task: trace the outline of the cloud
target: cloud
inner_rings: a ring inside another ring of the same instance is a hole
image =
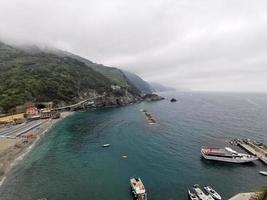
[[[60,0],[56,1],[48,0],[0,0],[0,38],[11,43],[43,44],[63,49],[81,55],[99,63],[118,67],[138,73],[146,80],[159,82],[179,88],[188,88],[194,90],[233,91],[267,91],[267,13],[267,3],[263,0],[255,2],[247,0],[208,0],[204,1],[190,0],[148,0],[144,1],[138,0],[134,1],[126,0]]]

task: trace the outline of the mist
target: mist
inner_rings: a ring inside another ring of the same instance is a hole
[[[267,92],[267,2],[262,0],[255,1],[241,0],[207,0],[203,1],[191,0],[150,0],[144,1],[138,0],[134,1],[126,0],[59,0],[55,1],[49,0],[0,0],[0,40],[10,44],[21,45],[29,44],[44,45],[61,49],[77,54],[95,62],[137,73],[145,80],[160,83],[174,87],[200,91]]]

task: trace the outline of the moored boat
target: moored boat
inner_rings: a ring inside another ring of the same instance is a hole
[[[214,198],[210,195],[208,193],[208,195],[204,193],[201,189],[199,185],[194,185],[194,187],[193,187],[197,195],[200,200],[214,200]]]
[[[220,195],[212,188],[209,186],[205,186],[204,188],[206,192],[210,194],[213,198],[217,200],[221,200],[222,199]]]
[[[194,200],[199,200],[199,199],[195,193],[192,193],[188,188],[188,193],[189,199]]]
[[[258,159],[257,157],[252,155],[241,153],[239,153],[228,147],[222,148],[218,148],[202,147],[201,149],[201,153],[204,158],[208,160],[220,161],[224,162],[237,163],[243,163],[252,162]]]
[[[130,181],[131,190],[133,195],[136,200],[147,200],[147,196],[145,188],[143,183],[141,179],[139,178],[131,178]]]
[[[109,144],[103,144],[102,147],[109,147],[111,145]]]
[[[267,176],[267,171],[259,171],[260,174]]]

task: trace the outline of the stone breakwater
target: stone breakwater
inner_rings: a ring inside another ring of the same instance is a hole
[[[154,124],[158,124],[157,123],[155,119],[152,114],[145,110],[141,109],[140,111],[144,113],[145,116],[148,123],[152,125]]]

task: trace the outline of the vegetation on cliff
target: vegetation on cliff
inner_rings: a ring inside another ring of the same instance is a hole
[[[0,44],[0,108],[6,112],[10,111],[18,105],[21,105],[28,101],[53,101],[57,104],[67,104],[76,102],[82,99],[87,98],[95,94],[105,94],[108,96],[116,96],[125,95],[125,93],[129,93],[133,96],[139,96],[139,91],[133,86],[119,69],[106,67],[91,62],[85,59],[77,59],[74,55],[67,53],[59,55],[54,52],[43,51],[39,49],[37,50],[23,50],[1,43]],[[119,86],[119,90],[112,89],[111,85],[115,85]]]

